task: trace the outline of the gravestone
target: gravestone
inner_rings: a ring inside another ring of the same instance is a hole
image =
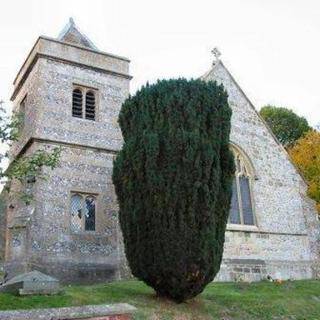
[[[4,283],[0,288],[0,291],[23,295],[40,294],[56,294],[60,292],[59,280],[56,279],[40,272],[35,270],[30,272],[18,275]]]

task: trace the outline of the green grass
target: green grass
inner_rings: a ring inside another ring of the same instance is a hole
[[[69,286],[64,288],[64,293],[54,296],[36,296],[22,297],[0,293],[0,310],[40,308],[70,306],[76,306],[88,304],[107,304],[121,302],[126,302],[136,306],[138,310],[133,319],[172,320],[205,320],[209,319],[230,320],[303,320],[320,320],[320,281],[315,280],[286,282],[279,284],[266,282],[252,283],[211,283],[200,296],[185,303],[179,304],[157,297],[152,289],[148,287],[141,282],[132,280],[133,281],[123,281],[91,286]]]

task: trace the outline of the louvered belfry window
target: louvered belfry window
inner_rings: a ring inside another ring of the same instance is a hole
[[[72,101],[72,116],[89,120],[93,120],[93,122],[96,118],[96,94],[95,90],[83,87],[78,87],[73,90]]]
[[[95,96],[93,92],[92,91],[88,91],[86,94],[85,111],[85,118],[89,120],[95,120]]]
[[[95,231],[96,207],[96,197],[92,195],[79,193],[71,193],[71,202],[70,206],[71,216],[71,227],[72,231]]]
[[[235,175],[233,182],[232,189],[232,196],[230,208],[229,219],[229,224],[251,225],[255,225],[255,219],[253,209],[252,192],[253,174],[248,161],[242,153],[232,147],[231,149],[234,153],[236,170]]]
[[[72,113],[73,117],[77,117],[82,118],[82,112],[83,98],[82,91],[79,89],[75,89],[73,90],[72,105]]]

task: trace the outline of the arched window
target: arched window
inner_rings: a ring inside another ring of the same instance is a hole
[[[79,88],[73,90],[72,103],[72,116],[82,118],[82,111],[83,97],[82,92]]]
[[[95,96],[93,92],[92,91],[88,91],[86,94],[85,111],[85,118],[89,120],[95,120]]]
[[[73,91],[72,98],[72,116],[75,117],[94,121],[96,118],[96,98],[97,90],[95,89],[85,87],[77,85],[76,85]]]
[[[252,184],[254,175],[252,167],[247,157],[237,148],[231,145],[231,149],[234,155],[236,171],[232,187],[232,197],[229,218],[228,222],[232,224],[251,225],[255,225],[255,219],[253,210],[252,191]]]
[[[73,231],[95,231],[95,221],[96,203],[96,199],[94,196],[90,195],[76,193],[71,195],[71,227]]]

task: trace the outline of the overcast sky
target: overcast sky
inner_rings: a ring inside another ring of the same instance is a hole
[[[78,26],[95,44],[101,50],[131,58],[130,74],[134,77],[130,86],[132,93],[147,81],[152,82],[159,78],[184,77],[188,78],[200,76],[210,68],[212,61],[211,49],[216,46],[221,50],[223,62],[258,109],[266,104],[289,107],[299,114],[305,116],[312,125],[320,122],[320,61],[320,0],[210,0],[206,1],[150,0],[89,0],[27,0],[1,0],[0,25],[0,98],[7,102],[12,91],[12,82],[17,72],[39,35],[56,37],[72,15]]]

